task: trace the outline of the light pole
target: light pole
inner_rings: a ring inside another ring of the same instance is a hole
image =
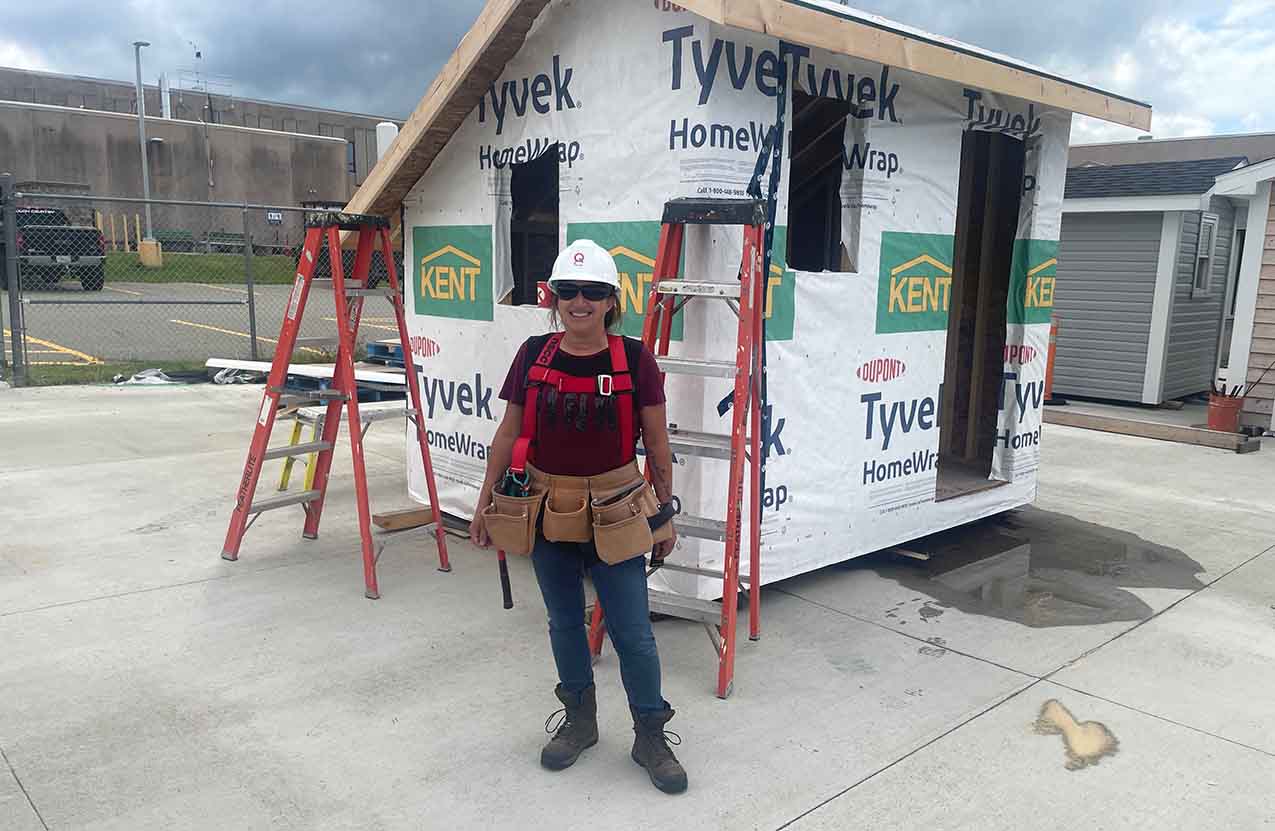
[[[140,54],[141,48],[149,46],[150,42],[140,41],[133,42],[135,49],[136,81],[137,111],[139,143],[140,147],[143,190],[145,202],[146,230],[146,240],[154,240],[153,233],[150,197],[148,162],[148,152],[144,120],[145,114],[144,91],[142,81]]]

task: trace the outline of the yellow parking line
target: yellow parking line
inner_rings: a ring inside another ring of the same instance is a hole
[[[365,318],[361,323],[361,327],[381,329],[383,330],[396,332],[398,331],[397,327],[392,327],[379,325],[372,323],[368,323]],[[324,320],[331,322],[338,322],[337,318],[325,317]]]
[[[106,290],[130,295],[137,296],[145,296],[142,292],[131,291],[110,286],[103,286]]]
[[[100,364],[105,362],[103,360],[87,354],[62,345],[31,336],[27,334],[26,341],[35,344],[39,346],[43,346],[55,351],[59,354],[67,355],[78,358],[86,364]],[[12,337],[12,333],[8,329],[4,329],[3,333],[5,337]]]
[[[211,284],[195,284],[207,288],[232,293],[237,293],[246,295],[250,293],[247,290],[229,287],[218,286]]]
[[[170,320],[171,323],[207,330],[229,335],[251,339],[251,335],[248,333],[226,329],[209,325],[182,320]],[[309,347],[301,346],[300,350],[319,355],[327,354],[321,350],[315,349]],[[257,339],[268,343],[277,344],[278,340],[258,335]]]

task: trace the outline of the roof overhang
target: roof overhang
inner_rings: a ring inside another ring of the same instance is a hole
[[[1064,199],[1062,205],[1062,213],[1152,212],[1204,210],[1208,204],[1208,194],[1185,194],[1176,195],[1136,196]]]
[[[904,69],[1145,130],[1150,128],[1151,108],[1145,104],[1066,80],[1016,61],[837,5],[812,3],[808,0],[677,0],[681,6],[710,21]],[[531,26],[551,0],[490,0],[403,126],[393,144],[350,200],[348,212],[394,215],[404,199],[523,43]]]
[[[1258,185],[1264,181],[1275,178],[1275,158],[1260,163],[1252,164],[1218,176],[1213,187],[1209,193],[1218,196],[1240,197],[1256,195]]]
[[[678,5],[715,22],[904,69],[1048,105],[1146,131],[1150,129],[1151,109],[1147,104],[1063,79],[1034,67],[948,39],[923,33],[853,9],[794,0],[678,0]]]

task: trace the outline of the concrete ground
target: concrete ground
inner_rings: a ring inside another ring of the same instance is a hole
[[[364,600],[347,455],[340,454],[319,541],[299,540],[300,510],[267,514],[251,529],[238,564],[218,557],[260,389],[191,387],[0,390],[0,819],[5,831],[36,829],[877,828],[980,829],[1275,828],[1275,493],[1275,446],[1247,455],[1053,426],[1047,427],[1038,505],[931,543],[954,558],[923,563],[877,555],[766,587],[761,641],[740,643],[735,691],[727,702],[713,697],[713,653],[702,628],[676,620],[655,624],[691,790],[678,798],[657,793],[627,755],[631,737],[613,651],[598,664],[602,740],[569,771],[550,774],[537,766],[543,720],[556,706],[544,617],[526,559],[511,560],[516,607],[501,610],[494,556],[451,538],[452,574],[438,573],[430,540],[417,530],[382,536],[381,601]],[[369,434],[369,471],[374,509],[406,507],[401,433],[380,423]],[[1032,548],[985,558],[1004,537],[1029,540]],[[993,576],[972,591],[958,580],[983,569]]]

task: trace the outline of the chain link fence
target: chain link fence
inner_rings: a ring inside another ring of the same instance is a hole
[[[4,186],[0,198],[3,227],[0,279],[8,371],[15,384],[104,379],[144,367],[183,371],[197,371],[209,357],[266,361],[273,357],[304,239],[304,206],[241,205],[25,192]],[[317,288],[309,297],[294,361],[331,361],[338,343],[333,295]],[[368,301],[365,307],[359,343],[398,337],[390,304]],[[387,278],[383,257],[377,251],[371,267],[373,285]],[[316,268],[316,277],[331,276],[325,245]],[[353,267],[354,251],[342,251],[347,275]],[[402,277],[401,252],[396,263]]]

